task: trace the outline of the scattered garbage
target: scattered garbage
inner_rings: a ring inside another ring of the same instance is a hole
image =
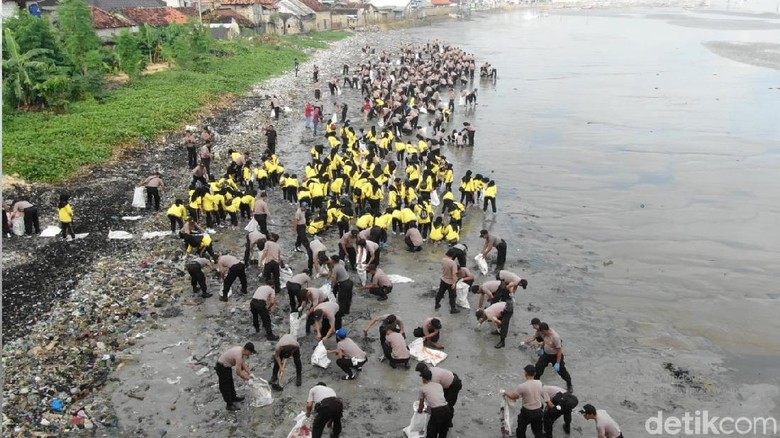
[[[109,231],[108,235],[108,239],[113,240],[121,240],[132,239],[133,235],[130,233],[126,231]]]
[[[409,351],[411,356],[415,357],[418,361],[430,363],[431,365],[436,366],[448,357],[447,353],[442,351],[428,348],[424,346],[424,342],[422,338],[416,338],[413,342],[409,344]]]

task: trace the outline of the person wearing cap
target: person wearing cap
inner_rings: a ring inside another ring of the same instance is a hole
[[[278,240],[278,235],[272,232],[269,236],[269,240],[265,243],[259,264],[263,265],[263,277],[268,280],[273,277],[275,290],[280,291],[280,267],[284,265],[284,260],[281,249],[277,242]]]
[[[216,261],[216,266],[223,281],[223,285],[222,296],[220,297],[220,301],[227,301],[228,292],[229,292],[235,279],[238,278],[241,284],[241,294],[247,294],[247,281],[245,269],[245,265],[237,258],[233,256],[225,254],[221,254]]]
[[[341,327],[336,333],[337,346],[335,350],[328,350],[328,354],[335,353],[338,357],[336,361],[337,366],[345,372],[345,376],[342,377],[342,380],[352,380],[357,376],[352,370],[362,371],[363,366],[367,360],[367,354],[350,338],[348,338],[348,331]]]
[[[454,414],[454,410],[448,403],[444,395],[444,391],[442,385],[432,381],[432,374],[430,370],[424,370],[419,373],[422,380],[422,385],[419,390],[418,413],[422,413],[426,402],[430,413],[429,419],[426,428],[426,438],[446,438],[448,432],[452,424]]]
[[[366,269],[366,271],[371,277],[371,283],[365,285],[362,289],[367,290],[372,294],[377,296],[379,301],[384,301],[388,299],[388,294],[392,292],[393,284],[383,270],[382,270],[373,264],[369,264]]]
[[[187,262],[185,267],[191,278],[191,285],[193,290],[193,294],[197,294],[199,287],[201,292],[201,297],[205,299],[214,295],[207,292],[207,286],[206,277],[203,271],[204,268],[214,269],[212,262],[204,257],[198,257]]]
[[[321,438],[325,428],[329,423],[332,427],[331,438],[338,438],[342,430],[341,420],[343,415],[343,403],[341,399],[337,397],[335,391],[322,382],[318,382],[308,393],[306,408],[306,417],[309,418],[314,411],[315,417],[312,426],[312,438]]]
[[[286,283],[286,287],[288,294],[290,306],[290,312],[292,312],[299,308],[300,305],[302,305],[305,293],[304,290],[313,286],[311,276],[311,272],[309,269],[305,269],[300,273],[295,275]]]
[[[244,400],[244,397],[237,397],[231,369],[236,368],[236,375],[245,381],[250,380],[251,370],[244,359],[255,353],[255,348],[252,342],[248,342],[243,347],[239,346],[232,347],[219,356],[215,368],[218,378],[220,392],[227,406],[227,410],[232,411],[236,411],[241,409],[235,404]]]
[[[567,391],[573,394],[573,387],[571,381],[571,377],[565,366],[564,357],[564,352],[562,346],[562,340],[560,336],[556,331],[551,329],[547,323],[543,322],[539,324],[539,329],[543,334],[543,347],[538,350],[539,358],[536,364],[536,371],[535,378],[538,379],[542,376],[548,364],[553,364],[553,368],[567,384]]]
[[[597,436],[599,438],[623,438],[620,428],[617,422],[608,414],[606,410],[597,410],[592,404],[586,404],[579,412],[583,415],[586,420],[595,420],[596,424]]]
[[[535,438],[543,438],[543,406],[550,400],[547,394],[543,389],[543,384],[534,377],[536,370],[535,366],[530,364],[524,367],[524,372],[526,381],[520,384],[515,392],[509,391],[503,392],[503,397],[513,400],[522,399],[522,407],[520,412],[517,417],[517,423],[516,438],[525,438],[527,427],[530,425]]]
[[[467,253],[468,249],[467,245],[461,243],[457,243],[450,248],[451,253],[451,257],[452,257],[458,261],[458,266],[461,268],[465,268],[467,264]]]
[[[541,320],[539,318],[533,317],[530,324],[534,330],[534,334],[530,336],[527,340],[520,344],[520,348],[534,347],[538,348],[542,346],[544,341],[543,337],[544,335],[542,331],[539,328],[541,324]]]
[[[403,321],[393,314],[376,315],[363,330],[364,336],[367,336],[370,329],[376,324],[381,321],[379,329],[379,339],[384,355],[384,359],[390,360],[392,351],[389,345],[385,341],[387,330],[389,327],[393,331],[401,334],[405,340],[406,336]]]
[[[337,318],[337,329],[341,327],[341,317],[350,313],[353,293],[354,284],[349,275],[344,265],[338,257],[334,255],[328,262],[329,270],[329,274],[328,278],[332,284],[332,290],[334,295],[337,299],[340,309]]]
[[[440,303],[444,296],[447,291],[450,307],[450,313],[455,314],[460,312],[456,304],[456,293],[455,289],[458,278],[457,274],[458,266],[452,256],[452,251],[448,250],[441,262],[442,270],[442,274],[440,280],[439,288],[435,297],[435,309],[439,309],[441,305]]]
[[[485,244],[481,252],[484,257],[487,257],[488,253],[494,249],[497,251],[496,268],[496,272],[504,269],[506,259],[507,245],[504,239],[493,233],[490,233],[488,230],[484,229],[480,231],[480,238],[485,239]]]
[[[41,234],[38,210],[36,206],[27,201],[22,200],[14,202],[12,209],[11,220],[22,215],[24,224],[25,236],[30,237],[33,235],[33,230],[35,234]]]
[[[259,320],[261,320],[266,334],[266,338],[270,341],[275,341],[280,338],[273,333],[270,315],[270,311],[276,306],[276,294],[273,285],[273,280],[270,280],[268,284],[260,286],[254,293],[250,302],[250,309],[253,319],[253,325],[257,334],[260,330]]]
[[[522,278],[518,275],[510,271],[505,270],[501,269],[496,274],[496,280],[501,280],[513,295],[516,291],[518,286],[522,287],[525,291],[528,285],[528,281]]]
[[[561,388],[557,386],[549,385],[544,385],[543,389],[547,394],[550,400],[548,404],[548,409],[545,410],[543,423],[544,423],[545,438],[552,438],[552,430],[554,422],[563,415],[564,421],[563,429],[566,434],[570,434],[571,419],[571,415],[574,408],[578,405],[578,401],[577,397]]]
[[[259,231],[252,231],[247,234],[246,239],[245,246],[244,259],[244,263],[247,267],[251,262],[253,263],[257,263],[257,260],[252,260],[252,249],[255,248],[260,252],[262,252],[264,248],[267,239],[265,234],[264,234]]]
[[[457,374],[440,367],[430,367],[422,361],[417,363],[416,370],[419,374],[426,370],[430,371],[432,376],[431,381],[438,383],[442,386],[444,392],[444,396],[448,404],[454,409],[455,404],[457,403],[458,395],[462,387],[462,383]]]
[[[489,320],[494,323],[500,336],[500,341],[495,346],[496,350],[505,347],[505,341],[508,331],[510,321],[513,314],[513,306],[511,303],[503,302],[498,302],[485,309],[479,308],[475,313],[479,324]]]
[[[296,211],[293,220],[293,234],[297,235],[296,239],[294,251],[299,252],[304,252],[304,249],[300,249],[302,244],[306,252],[310,252],[308,240],[306,236],[306,211],[308,207],[308,203],[302,202]]]
[[[284,388],[279,383],[279,376],[280,372],[284,375],[285,368],[285,364],[282,360],[292,357],[296,370],[296,386],[301,386],[302,382],[302,365],[300,355],[300,345],[295,336],[288,334],[284,334],[278,341],[274,349],[272,376],[270,383],[273,390],[280,391]]]
[[[147,207],[149,210],[154,205],[155,212],[160,210],[160,195],[159,190],[168,191],[166,186],[161,178],[161,174],[159,171],[139,182],[138,186],[145,186],[147,199],[146,201]]]
[[[267,194],[265,191],[261,191],[258,196],[255,200],[253,214],[254,218],[258,224],[259,230],[261,234],[268,235],[267,222],[271,215],[270,210],[267,203]]]
[[[356,247],[355,249],[358,234],[358,230],[353,229],[343,234],[339,242],[339,258],[345,262],[349,261],[351,270],[356,270],[357,262]]]
[[[335,332],[337,330],[341,328],[341,321],[339,315],[340,308],[339,304],[328,301],[318,304],[311,313],[311,316],[315,326],[317,338],[324,341],[331,337]]]

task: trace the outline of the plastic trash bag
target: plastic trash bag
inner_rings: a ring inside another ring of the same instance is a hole
[[[305,327],[307,316],[304,312],[299,318],[298,312],[293,312],[289,314],[290,334],[297,338],[302,337],[305,333]]]
[[[109,231],[108,235],[108,239],[115,240],[121,240],[132,239],[133,237],[134,236],[130,233],[125,231]]]
[[[338,115],[335,113],[334,112],[331,118],[331,122],[333,123],[337,123],[338,121]]]
[[[342,95],[342,89],[343,88],[339,87],[337,89],[337,95],[340,96]]]
[[[516,409],[516,402],[505,397],[502,397],[502,401],[500,410],[501,420],[501,425],[500,429],[503,436],[513,436],[515,432],[515,427],[514,422],[517,416]]]
[[[327,265],[325,264],[321,264],[319,273],[321,276],[325,276],[329,275],[329,269]]]
[[[458,106],[464,106],[465,104],[465,97],[460,97],[458,104]]]
[[[466,309],[470,309],[470,305],[468,301],[469,285],[465,283],[461,280],[456,283],[456,305]]]
[[[409,425],[403,429],[404,434],[409,438],[424,438],[426,435],[427,423],[430,415],[425,410],[427,407],[427,403],[424,407],[423,413],[418,413],[419,399],[413,403],[413,414]]]
[[[154,231],[152,232],[143,232],[142,237],[142,239],[152,239],[160,237],[170,236],[172,234],[168,231]]]
[[[311,364],[323,368],[327,368],[331,361],[327,356],[327,350],[322,341],[320,341],[317,345],[311,357]]]
[[[294,420],[296,423],[295,425],[287,436],[287,438],[308,438],[312,436],[311,423],[311,419],[306,417],[305,412],[300,412]]]
[[[251,407],[262,407],[267,406],[273,403],[273,399],[270,384],[265,380],[261,378],[252,378],[248,383],[252,396],[252,400],[250,404]]]
[[[431,204],[433,207],[437,207],[441,204],[440,199],[436,191],[431,191],[430,196]]]
[[[359,262],[356,268],[361,284],[361,285],[365,285],[367,281],[367,275],[366,268],[365,264]]]
[[[447,353],[442,351],[428,348],[424,346],[424,342],[422,338],[416,338],[408,347],[411,356],[415,357],[418,361],[430,363],[431,365],[436,366],[448,357]]]
[[[259,225],[257,221],[253,218],[252,218],[244,229],[248,232],[252,232],[259,231]]]
[[[49,226],[41,232],[40,237],[54,237],[60,234],[61,233],[61,229],[59,227],[55,226]]]
[[[12,233],[17,236],[21,236],[25,234],[25,229],[23,219],[24,219],[21,215],[20,217],[14,218],[12,222]]]
[[[282,288],[286,288],[286,283],[291,280],[293,276],[293,272],[291,268],[290,267],[280,268],[280,280],[281,286]]]
[[[388,278],[393,284],[397,284],[410,283],[415,281],[410,278],[395,274],[391,274],[387,275]]]
[[[487,275],[488,273],[488,265],[486,260],[482,254],[481,253],[476,255],[474,259],[477,263],[478,268],[482,275]]]
[[[334,294],[332,289],[332,285],[330,282],[326,282],[320,289],[327,295],[329,301],[332,302],[337,302],[337,300]]]
[[[135,187],[132,202],[132,206],[136,208],[146,208],[146,204],[145,189],[144,187]]]

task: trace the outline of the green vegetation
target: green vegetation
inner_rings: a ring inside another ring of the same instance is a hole
[[[117,147],[132,145],[141,137],[151,139],[164,132],[178,128],[206,105],[230,93],[241,94],[254,84],[290,69],[294,59],[306,60],[302,49],[327,47],[326,41],[333,41],[350,36],[349,32],[321,32],[306,36],[274,37],[255,37],[251,40],[218,41],[211,38],[206,28],[196,23],[158,28],[143,25],[136,34],[124,32],[115,38],[113,47],[102,46],[95,32],[84,0],[64,0],[60,5],[58,29],[46,19],[31,17],[25,10],[5,23],[3,43],[3,172],[33,181],[60,182],[72,176],[85,166],[99,164],[109,160]],[[105,75],[126,72],[130,81],[112,90],[107,90]],[[165,62],[171,69],[143,76],[147,64]]]

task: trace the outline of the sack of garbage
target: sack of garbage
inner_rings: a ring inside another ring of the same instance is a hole
[[[329,269],[327,265],[328,264],[321,264],[320,266],[319,275],[321,276],[325,276],[329,275]]]
[[[464,106],[466,102],[465,99],[465,97],[460,97],[459,99],[458,106]]]
[[[326,282],[320,289],[327,295],[330,302],[337,302],[337,300],[334,294],[332,289],[332,285],[330,282]]]
[[[298,312],[292,312],[289,316],[290,330],[290,334],[298,338],[305,334],[305,327],[307,316],[304,312],[299,318]]]
[[[408,347],[411,356],[415,357],[418,361],[430,363],[431,365],[436,366],[444,360],[445,360],[448,355],[443,351],[432,349],[425,347],[423,339],[421,337],[415,339]]]
[[[245,228],[245,231],[250,232],[260,231],[259,230],[259,225],[257,221],[253,218],[249,221],[249,222]]]
[[[463,308],[470,309],[470,305],[468,301],[469,285],[465,283],[461,280],[459,280],[456,285],[456,305]]]
[[[25,234],[25,230],[23,218],[22,216],[13,219],[12,224],[12,230],[13,234],[17,236],[21,236]]]
[[[439,206],[441,202],[439,197],[436,191],[435,190],[430,192],[430,198],[431,204],[434,208]]]
[[[284,288],[286,287],[286,283],[291,280],[293,276],[293,272],[291,268],[288,266],[280,269],[280,279],[281,287]]]
[[[144,187],[135,187],[133,196],[132,205],[135,208],[146,208],[146,204],[145,189]]]
[[[403,430],[407,438],[424,438],[426,434],[427,425],[429,414],[424,410],[428,407],[424,405],[424,409],[422,413],[418,413],[419,399],[413,403],[413,414],[409,425],[405,428]]]
[[[516,410],[516,402],[505,397],[502,397],[502,401],[500,410],[501,420],[501,425],[500,429],[503,436],[513,436],[515,432],[515,426],[513,423],[517,415]]]
[[[322,341],[320,341],[317,345],[311,357],[311,364],[323,368],[327,368],[331,361],[327,356],[327,350]]]
[[[488,273],[488,265],[486,260],[482,254],[481,253],[476,255],[474,259],[477,263],[478,268],[482,275],[487,275]]]
[[[286,438],[308,438],[312,436],[311,423],[311,419],[306,417],[305,412],[300,412],[294,420],[296,424],[292,429]]]
[[[273,399],[270,385],[267,381],[261,378],[252,378],[248,383],[252,396],[252,400],[250,404],[251,407],[263,407],[273,403]]]
[[[359,278],[361,285],[365,285],[367,281],[367,278],[366,265],[362,263],[358,263],[356,268]]]

